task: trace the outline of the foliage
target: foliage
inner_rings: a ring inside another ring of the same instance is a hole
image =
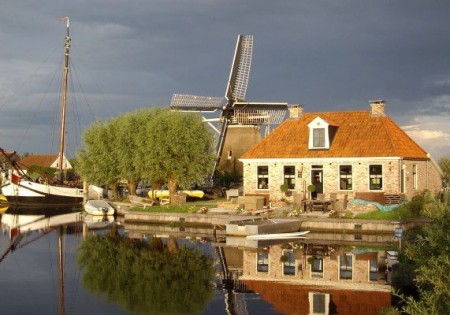
[[[83,148],[77,154],[77,169],[82,177],[90,183],[106,184],[111,187],[116,187],[120,181],[126,180],[130,186],[131,193],[135,195],[135,188],[138,181],[144,179],[148,179],[154,184],[168,183],[172,193],[177,187],[188,188],[194,183],[202,182],[210,173],[214,162],[213,143],[213,137],[198,114],[192,113],[173,112],[167,109],[151,108],[125,114],[111,119],[105,122],[98,121],[89,127],[83,134]]]
[[[450,258],[448,254],[450,246],[450,207],[446,206],[443,211],[430,226],[424,226],[420,232],[414,237],[413,241],[406,242],[402,255],[400,255],[400,264],[407,267],[415,276],[415,282],[418,294],[417,297],[401,295],[404,304],[400,310],[408,314],[446,314],[450,308],[450,288],[448,284],[450,281]]]
[[[394,210],[390,211],[380,211],[378,210],[367,213],[357,215],[356,218],[359,219],[390,220],[398,220],[410,218],[418,218],[422,217],[433,218],[438,217],[444,210],[445,205],[441,203],[438,198],[435,198],[432,193],[428,192],[424,192],[414,197],[409,202],[402,205],[398,208]]]
[[[444,180],[446,181],[447,185],[450,184],[450,154],[448,154],[443,156],[439,159],[438,164],[443,172],[444,174]]]
[[[310,192],[315,192],[316,188],[315,185],[312,184],[307,186],[307,190]]]
[[[287,255],[281,255],[280,258],[280,262],[284,263],[288,261],[289,259]]]
[[[89,236],[82,244],[78,252],[78,263],[84,269],[83,284],[89,290],[103,296],[108,300],[124,305],[128,312],[152,314],[188,314],[201,312],[212,297],[213,291],[210,284],[214,276],[213,262],[211,258],[204,255],[196,248],[179,247],[169,239],[167,247],[159,238],[153,238],[151,243],[138,240],[134,240],[110,234],[105,236]]]
[[[239,183],[241,179],[239,173],[235,172],[230,172],[226,171],[224,172],[220,172],[219,175],[219,182],[222,187],[228,187],[232,186],[233,183]]]
[[[283,192],[287,192],[289,188],[288,184],[284,183],[285,184],[280,185],[280,191]]]
[[[391,211],[381,211],[377,210],[365,213],[358,214],[354,217],[357,219],[380,220],[397,220],[406,219],[411,217],[410,212],[407,211],[404,207],[400,207]]]

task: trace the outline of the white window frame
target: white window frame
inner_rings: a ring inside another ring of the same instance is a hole
[[[383,191],[384,187],[383,183],[384,181],[383,166],[381,163],[377,164],[373,163],[375,164],[369,164],[368,167],[368,185],[369,191]],[[380,178],[381,182],[380,187],[381,185],[380,189],[373,189],[372,186],[371,182],[372,178]],[[380,166],[381,168],[381,174],[375,174],[371,175],[371,166]]]
[[[269,170],[270,170],[268,165],[258,165],[256,170],[257,178],[256,183],[257,187],[255,187],[259,190],[269,190]],[[261,168],[263,167],[267,168],[267,174],[260,174],[260,168]],[[265,185],[267,186],[263,186],[262,183],[264,180],[266,184]]]
[[[293,184],[293,187],[289,187],[289,190],[295,190],[296,184],[295,180],[296,178],[296,169],[295,165],[283,165],[283,183],[286,184],[288,179],[291,179],[291,183]],[[290,174],[286,175],[285,170],[286,167],[293,167],[293,174]]]
[[[412,167],[413,186],[413,189],[416,190],[418,189],[418,168],[417,164],[413,164]]]
[[[338,168],[338,190],[341,191],[353,191],[353,165],[351,164],[340,164]],[[350,167],[351,171],[351,175],[345,175],[350,177],[344,177],[348,179],[349,178],[351,182],[351,189],[342,189],[341,186],[341,167],[344,167],[342,166],[346,166]]]
[[[316,117],[312,122],[308,124],[309,132],[309,143],[308,145],[310,150],[319,149],[329,149],[330,145],[329,130],[329,124],[321,118],[320,117]],[[314,146],[314,130],[316,130],[317,129],[323,129],[324,131],[324,142],[323,146]]]

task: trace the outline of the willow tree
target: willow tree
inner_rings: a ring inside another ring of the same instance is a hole
[[[172,195],[178,187],[187,188],[192,184],[202,182],[210,173],[214,162],[213,145],[213,136],[198,114],[192,113],[175,112],[167,109],[153,108],[139,110],[135,112],[121,115],[103,123],[97,122],[85,131],[83,138],[83,148],[77,155],[77,168],[83,178],[92,183],[101,183],[114,184],[121,180],[127,180],[130,185],[131,191],[134,195],[137,181],[141,179],[148,179],[154,183],[167,183]]]
[[[105,122],[97,121],[86,130],[83,135],[83,149],[77,152],[76,165],[77,170],[83,179],[91,183],[105,184],[112,188],[116,192],[115,186],[120,179],[120,174],[116,160],[115,149],[116,147],[114,143],[116,136],[114,125],[109,122]]]
[[[163,179],[167,182],[170,194],[176,192],[177,188],[189,188],[191,184],[201,182],[210,174],[214,162],[213,137],[209,129],[198,114],[165,110],[155,112],[155,117],[147,122],[145,132],[147,136],[145,158],[149,162],[146,168],[146,175],[150,178],[159,180]]]

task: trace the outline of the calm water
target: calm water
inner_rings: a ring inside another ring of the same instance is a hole
[[[226,257],[229,273],[240,276],[244,273],[250,278],[262,270],[263,277],[282,278],[289,274],[302,279],[331,277],[338,263],[342,267],[342,260],[339,252],[350,248],[354,261],[344,255],[345,261],[359,270],[367,267],[367,277],[375,277],[372,282],[382,282],[375,271],[382,268],[371,264],[384,254],[382,249],[367,250],[367,246],[360,248],[353,246],[313,246],[293,242],[282,244],[262,244],[258,247],[243,250],[241,246],[222,244],[223,252],[219,253],[217,245],[206,238],[192,237],[177,237],[175,250],[171,252],[171,241],[164,235],[160,236],[161,243],[141,232],[130,231],[130,227],[107,221],[102,229],[89,228],[90,221],[71,223],[44,228],[27,233],[26,229],[35,229],[36,223],[30,223],[21,231],[22,237],[13,251],[9,250],[12,241],[18,240],[14,225],[18,217],[3,213],[0,241],[0,309],[2,314],[214,314],[307,314],[313,306],[320,309],[326,300],[328,306],[322,309],[330,314],[377,314],[381,307],[390,303],[389,294],[354,288],[350,291],[341,288],[322,289],[310,284],[306,286],[294,286],[278,282],[264,281],[245,282],[246,286],[242,287],[242,282],[236,281],[234,288],[225,289],[220,279],[221,269],[220,256]],[[362,276],[353,271],[339,269],[342,277],[351,275],[355,281]],[[116,238],[107,238],[114,226],[118,229]],[[288,262],[280,263],[280,253],[289,257]],[[59,263],[59,252],[63,247],[63,264]],[[64,266],[64,278],[60,277],[60,265]],[[144,230],[149,227],[142,226],[138,229]],[[331,267],[330,271],[325,271],[327,266]],[[41,219],[34,222],[45,222]],[[296,250],[301,245],[301,251]]]
[[[37,231],[26,234],[14,251],[7,252],[11,243],[10,234],[11,228],[3,223],[0,238],[0,255],[4,256],[0,264],[0,313],[5,314],[121,314],[159,314],[150,308],[143,312],[135,312],[127,310],[128,304],[134,297],[128,297],[129,292],[136,292],[126,284],[122,284],[123,292],[117,292],[109,294],[108,288],[93,288],[84,278],[86,270],[81,268],[77,260],[79,253],[79,248],[84,241],[82,224],[78,223],[67,227],[63,234],[62,241],[64,252],[64,312],[61,311],[61,292],[59,272],[59,238],[60,232],[57,227],[48,231]],[[204,302],[200,301],[202,309],[194,314],[227,314],[226,295],[220,286],[214,288],[213,283],[220,283],[220,279],[214,278],[205,287],[212,293],[204,297]],[[261,299],[259,295],[252,293],[245,293],[245,299],[249,301],[246,306],[248,314],[280,314],[272,311],[272,306]],[[187,290],[187,294],[181,297],[181,302],[177,297],[171,298],[171,290],[162,290],[160,300],[168,300],[174,303],[182,303],[177,309],[183,309],[183,303],[187,303],[186,307],[189,308],[189,300],[197,300],[197,293]],[[214,258],[214,250],[209,242],[190,241],[182,240],[178,244],[198,249],[204,254]],[[99,230],[90,230],[89,234],[103,235],[109,233],[110,227]],[[123,238],[128,238],[127,234],[121,226],[118,231]],[[98,273],[102,272],[103,266],[98,266]],[[111,273],[112,282],[117,281]],[[110,281],[105,281],[106,286],[111,285]],[[156,304],[155,308],[161,310],[161,306]],[[4,214],[2,220],[6,222]],[[142,292],[144,298],[146,292]]]

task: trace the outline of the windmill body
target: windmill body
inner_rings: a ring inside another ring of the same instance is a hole
[[[211,112],[218,113],[218,118],[203,118],[217,132],[217,142],[216,149],[217,157],[211,177],[215,175],[216,171],[237,173],[242,177],[243,168],[242,163],[238,161],[239,157],[254,145],[262,139],[261,129],[264,129],[266,134],[270,131],[270,127],[281,123],[285,119],[288,103],[277,103],[247,102],[245,98],[249,78],[253,46],[253,35],[238,35],[236,47],[224,98],[220,97],[210,97],[178,94],[174,94],[171,101],[170,108],[174,110],[193,111],[205,113]]]

